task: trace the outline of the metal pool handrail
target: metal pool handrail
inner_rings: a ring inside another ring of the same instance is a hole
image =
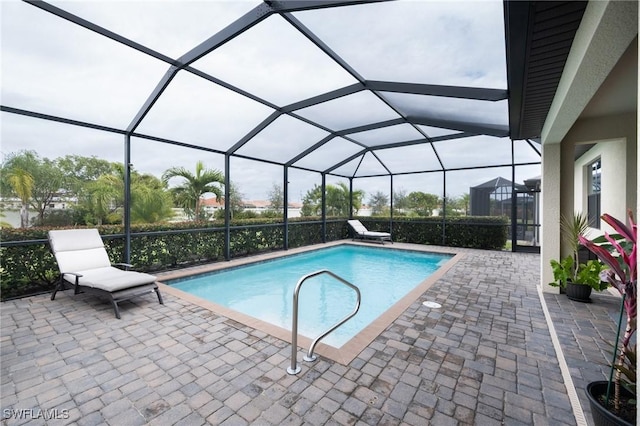
[[[293,375],[299,373],[301,369],[297,364],[298,306],[299,291],[302,285],[307,279],[323,274],[327,274],[356,291],[357,298],[356,305],[353,311],[329,329],[316,338],[312,343],[307,354],[303,359],[308,362],[313,361],[317,358],[313,353],[315,347],[318,342],[358,313],[361,302],[361,294],[359,288],[339,276],[328,270],[320,270],[304,276],[299,280],[294,290],[293,299],[292,332],[292,336],[291,366],[287,368],[287,373]]]

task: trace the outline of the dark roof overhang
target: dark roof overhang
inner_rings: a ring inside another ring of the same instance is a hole
[[[509,127],[511,138],[515,140],[539,138],[559,82],[576,33],[588,2],[584,1],[504,1],[507,74],[507,79],[509,94]]]

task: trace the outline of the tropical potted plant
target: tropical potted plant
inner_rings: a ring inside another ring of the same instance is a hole
[[[562,237],[564,241],[571,250],[571,254],[559,261],[554,259],[550,261],[554,276],[554,282],[548,284],[552,286],[559,286],[567,295],[568,299],[584,302],[590,302],[590,297],[592,290],[601,291],[607,288],[609,284],[600,280],[600,274],[605,266],[597,260],[590,260],[585,263],[580,263],[578,254],[580,246],[579,238],[589,229],[588,217],[584,213],[577,212],[570,216],[561,215],[560,228]]]
[[[582,236],[578,240],[610,268],[601,273],[602,279],[618,290],[622,297],[620,315],[618,322],[618,332],[614,346],[614,353],[609,380],[590,383],[587,387],[593,418],[596,425],[607,424],[635,424],[637,406],[635,385],[636,381],[636,345],[633,341],[637,326],[637,225],[634,221],[632,211],[628,211],[628,226],[619,220],[607,214],[602,216],[602,220],[611,226],[617,234],[610,235],[606,232],[604,236],[591,241]],[[626,325],[623,337],[619,340],[622,318],[626,312]]]
[[[600,275],[601,272],[606,269],[602,263],[596,260],[590,260],[585,263],[574,266],[574,261],[572,256],[568,256],[560,261],[552,260],[550,261],[554,276],[554,282],[548,283],[552,286],[559,286],[563,288],[568,298],[575,301],[586,302],[591,302],[590,297],[592,290],[601,291],[608,287],[608,283],[602,281]]]

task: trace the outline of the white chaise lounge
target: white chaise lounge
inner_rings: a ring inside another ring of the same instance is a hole
[[[369,231],[359,220],[348,220],[348,225],[352,228],[353,232],[354,239],[365,239],[378,241],[384,245],[384,241],[389,241],[393,243],[390,233],[384,232]]]
[[[72,229],[70,230],[53,230],[48,232],[48,237],[51,250],[55,257],[60,271],[60,279],[51,296],[51,300],[55,299],[56,293],[67,288],[74,288],[74,295],[82,292],[91,293],[104,297],[111,301],[115,312],[116,318],[121,319],[117,302],[148,293],[155,292],[160,304],[164,304],[154,275],[127,270],[131,265],[125,264],[111,264],[102,239],[97,229]],[[125,267],[124,270],[113,266]]]

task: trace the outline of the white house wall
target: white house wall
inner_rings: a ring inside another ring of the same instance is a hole
[[[558,292],[557,288],[549,286],[548,283],[553,281],[553,275],[549,265],[550,259],[557,259],[560,252],[560,235],[559,230],[561,195],[560,189],[561,175],[561,144],[543,144],[542,149],[541,210],[542,237],[541,252],[541,274],[542,284],[544,291],[553,291]]]
[[[613,116],[581,119],[577,121],[564,138],[561,144],[543,144],[543,183],[542,187],[543,201],[543,242],[541,250],[542,276],[546,291],[558,292],[557,288],[545,285],[553,279],[548,260],[560,258],[569,254],[568,248],[563,246],[560,240],[559,223],[561,214],[570,215],[573,211],[587,212],[588,172],[584,169],[595,160],[601,158],[602,173],[601,190],[601,213],[607,213],[624,220],[628,208],[634,210],[638,202],[637,131],[637,113],[627,113]],[[575,153],[576,145],[593,144],[595,145],[575,161]],[[600,235],[605,231],[612,231],[604,222],[601,230],[590,229],[590,236]],[[557,230],[553,232],[545,231],[551,228]]]
[[[584,166],[603,154],[602,174],[607,193],[603,187],[601,198],[601,211],[621,218],[625,217],[627,208],[635,209],[637,202],[637,113],[628,113],[605,117],[582,119],[577,122],[566,136],[564,143],[568,146],[587,143],[596,145],[576,161]],[[579,194],[574,194],[574,204],[577,208],[586,210],[585,198],[581,199]],[[573,188],[584,188],[582,184],[575,181]],[[579,174],[574,174],[578,180],[584,178]],[[605,198],[609,199],[605,208],[604,204]],[[605,156],[608,164],[604,164]],[[607,167],[606,174],[603,167]]]

